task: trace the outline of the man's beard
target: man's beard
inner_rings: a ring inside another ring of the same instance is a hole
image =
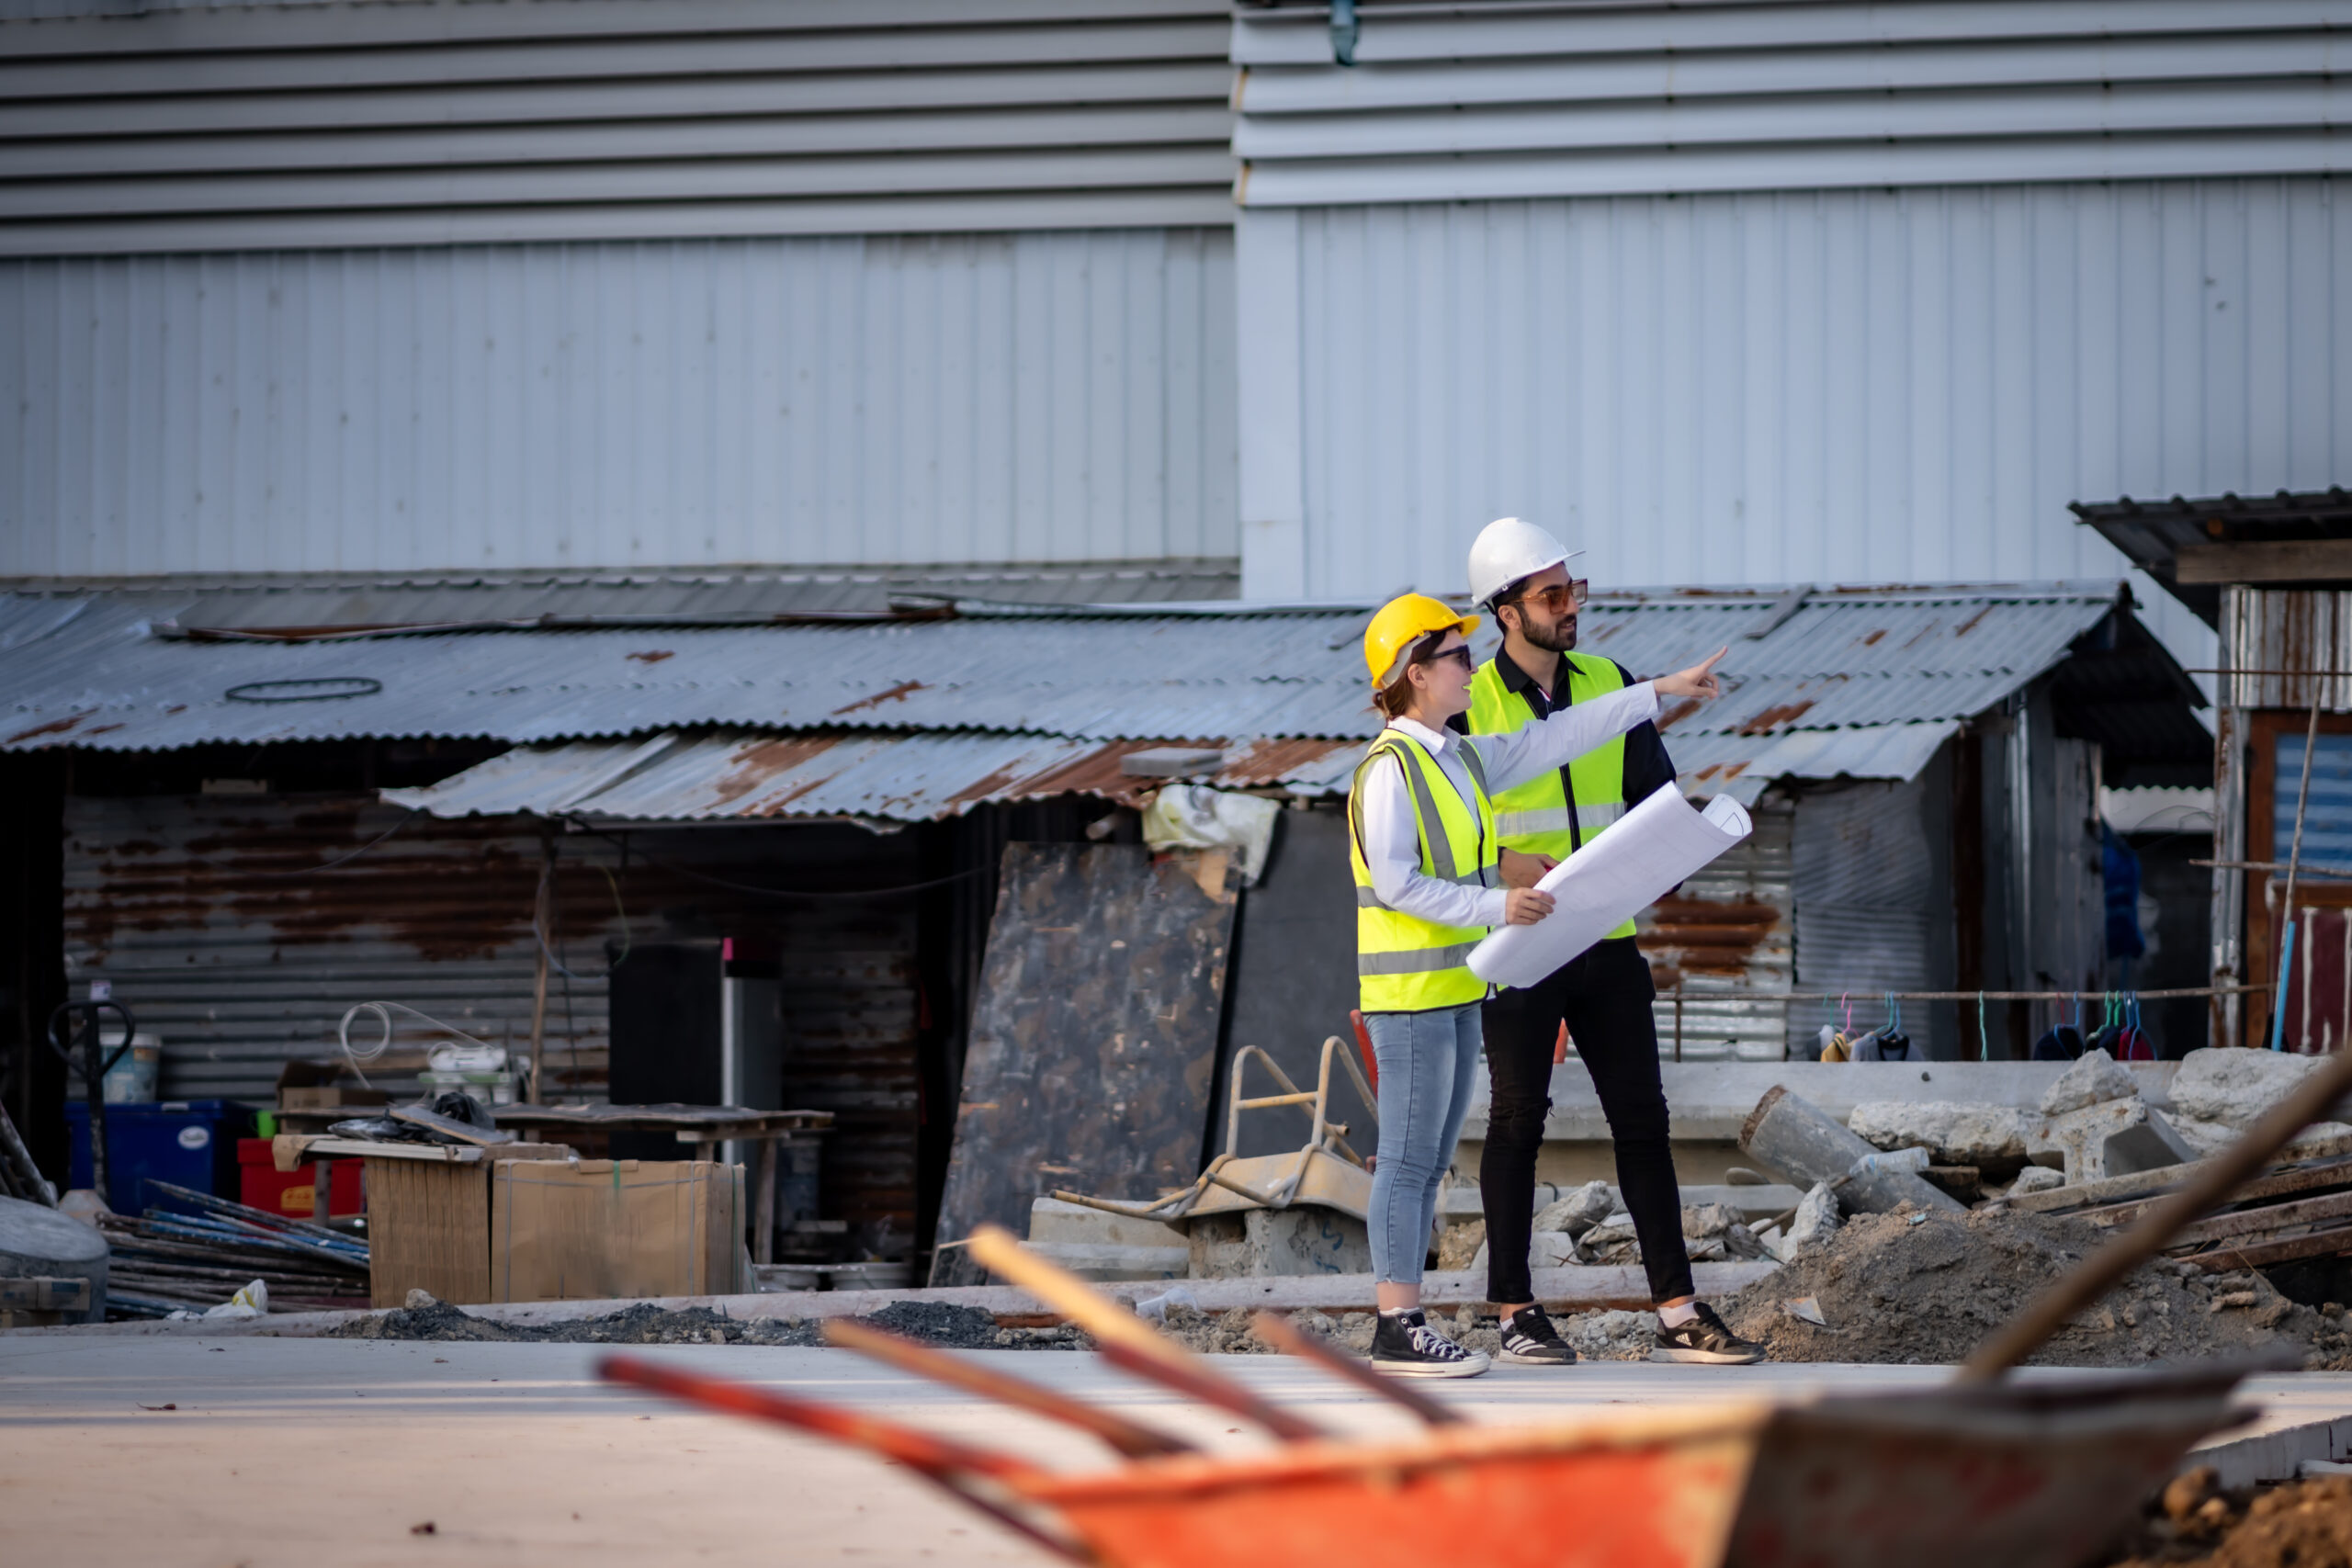
[[[1558,653],[1575,650],[1577,641],[1578,617],[1572,613],[1546,628],[1540,627],[1531,621],[1524,624],[1522,635],[1530,645],[1541,650]]]

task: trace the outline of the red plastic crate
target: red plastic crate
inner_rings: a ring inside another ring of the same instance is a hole
[[[274,1166],[271,1139],[239,1139],[237,1145],[241,1182],[240,1201],[247,1206],[302,1219],[312,1219],[315,1198],[313,1168],[307,1166],[291,1172],[279,1172]],[[355,1157],[334,1160],[331,1175],[330,1217],[362,1213],[362,1162]]]

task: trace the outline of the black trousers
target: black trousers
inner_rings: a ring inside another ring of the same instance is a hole
[[[1533,987],[1503,991],[1483,1004],[1484,1045],[1491,1074],[1491,1109],[1479,1171],[1489,1257],[1487,1299],[1501,1304],[1534,1300],[1528,1262],[1537,1154],[1550,1104],[1548,1089],[1556,1034],[1564,1021],[1590,1077],[1612,1134],[1621,1195],[1634,1224],[1654,1303],[1695,1293],[1681,1227],[1679,1184],[1673,1163],[1652,1005],[1656,994],[1648,966],[1631,937],[1604,941]]]

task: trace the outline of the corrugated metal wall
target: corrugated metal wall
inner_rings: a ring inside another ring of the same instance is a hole
[[[231,1097],[267,1105],[285,1059],[337,1055],[336,1022],[354,1002],[401,1001],[486,1040],[522,1050],[528,1043],[536,951],[529,923],[542,847],[524,818],[413,818],[366,795],[67,797],[65,860],[65,970],[74,991],[101,977],[164,1043],[162,1092],[170,1098]],[[834,1111],[839,1131],[826,1159],[827,1213],[851,1221],[868,1246],[887,1230],[901,1246],[915,1234],[919,987],[911,899],[777,900],[744,891],[758,886],[890,886],[918,877],[912,839],[836,828],[773,828],[742,834],[637,835],[628,862],[610,840],[579,834],[560,840],[556,932],[564,964],[581,979],[551,975],[544,1065],[552,1095],[602,1097],[607,1063],[606,943],[625,934],[605,872],[615,874],[631,940],[730,934],[753,937],[781,952],[787,1096],[794,1105]],[[394,1049],[413,1054],[438,1035],[404,1017]],[[394,1088],[414,1088],[413,1055],[373,1076]],[[398,826],[400,830],[334,870],[311,871]],[[355,1044],[376,1042],[381,1027],[365,1016],[353,1024]]]
[[[2065,512],[2074,498],[2325,488],[2352,468],[2352,212],[2324,180],[2257,180],[1639,197],[1247,212],[1241,234],[1244,593],[1385,593],[1400,581],[1458,587],[1468,541],[1487,518],[1513,513],[1542,520],[1588,549],[1590,576],[1610,584],[1982,581],[2124,575],[2125,559]],[[2211,665],[2211,634],[2144,579],[2139,596],[2170,645]]]
[[[1796,928],[1792,884],[1792,801],[1775,791],[1761,797],[1751,809],[1753,833],[1637,918],[1639,943],[1660,991],[1681,990],[1680,1006],[1668,997],[1654,1007],[1661,1057],[1669,1060],[1781,1060],[1787,1035]]]
[[[1949,888],[1937,881],[1935,848],[1928,834],[1929,774],[1907,783],[1859,782],[1839,789],[1808,789],[1796,804],[1792,846],[1796,977],[1801,989],[1856,992],[1856,1031],[1883,1027],[1888,1011],[1875,992],[1936,989],[1931,943],[1950,931]],[[1930,1008],[1914,1002],[1904,1019],[1906,1032],[1924,1055],[1929,1042]],[[1826,1009],[1816,1003],[1794,1010],[1793,1032],[1815,1036]],[[1792,1053],[1811,1057],[1814,1039],[1791,1038]]]
[[[442,822],[418,817],[384,842],[334,871],[302,874],[391,829],[408,814],[360,795],[308,797],[170,796],[123,798],[69,796],[66,803],[66,971],[73,990],[101,977],[164,1043],[162,1092],[172,1098],[227,1096],[271,1103],[278,1066],[289,1057],[337,1055],[336,1022],[349,1006],[370,998],[402,1002],[497,1044],[528,1045],[536,950],[528,923],[541,854],[537,836],[510,818]],[[554,982],[546,1056],[555,1081],[604,1080],[606,1002],[600,981]],[[565,902],[556,921],[571,969],[601,975],[603,936],[617,934],[610,892],[584,865],[558,880]],[[618,857],[600,843],[566,844],[568,857],[616,869]],[[395,1041],[402,1051],[433,1037],[410,1022]],[[354,1023],[355,1044],[377,1041],[381,1029],[367,1019]],[[391,1081],[413,1083],[413,1061]]]
[[[12,0],[0,19],[0,255],[609,239],[1216,224],[1230,220],[1225,7],[1209,0],[414,0],[402,4],[137,7]]]
[[[806,564],[1216,557],[1238,552],[1232,238],[1223,229],[1152,230],[978,235],[729,241],[0,262],[0,576],[652,566],[783,561]]]
[[[1972,4],[1524,4],[1432,6],[1364,0],[1352,70],[1337,69],[1323,6],[1238,7],[1233,34],[1241,197],[1250,207],[1645,193],[2334,172],[2346,164],[2334,128],[2343,118],[2341,29],[2352,21],[2346,0],[1977,0]]]

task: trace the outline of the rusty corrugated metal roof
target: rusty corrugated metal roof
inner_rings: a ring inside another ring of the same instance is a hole
[[[977,800],[1132,790],[1115,770],[1124,743],[1214,742],[1228,751],[1221,783],[1343,792],[1354,748],[1375,731],[1358,651],[1361,607],[1074,607],[911,623],[444,633],[303,643],[192,643],[155,636],[153,596],[93,593],[0,598],[0,750],[66,746],[124,750],[374,737],[470,737],[535,748],[443,784],[450,798],[584,802],[588,784],[610,816],[839,816],[901,821],[950,814]],[[1753,798],[1775,777],[1911,777],[1962,720],[1994,706],[2066,657],[2070,646],[2124,602],[2117,583],[1821,591],[1798,603],[1770,592],[1623,594],[1587,606],[1581,645],[1645,675],[1688,663],[1727,643],[1724,699],[1669,707],[1664,728],[1689,785]],[[628,764],[649,735],[692,737]]]
[[[1081,794],[1133,803],[1160,781],[1123,773],[1122,758],[1162,743],[1152,740],[1090,741],[1050,737],[958,733],[897,735],[833,732],[810,735],[662,735],[644,742],[582,741],[517,749],[430,787],[385,791],[386,800],[447,817],[532,812],[628,821],[801,818],[851,818],[872,822],[927,821],[959,815],[978,804]],[[1343,795],[1359,747],[1342,739],[1252,742],[1228,752],[1225,765],[1196,779],[1226,786],[1276,785],[1304,795]]]

